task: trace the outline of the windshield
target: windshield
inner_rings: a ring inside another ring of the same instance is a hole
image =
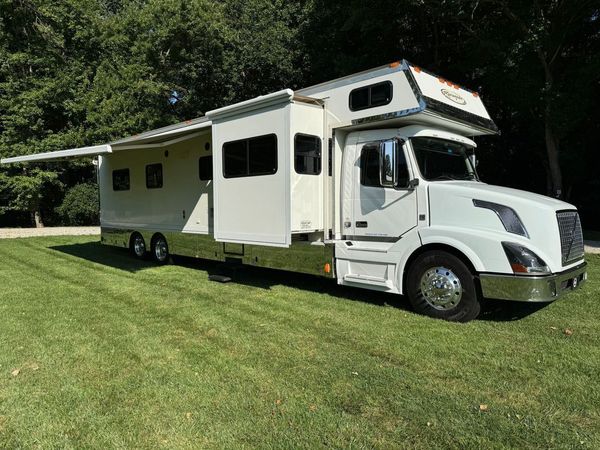
[[[472,148],[460,143],[436,138],[424,137],[413,137],[411,141],[414,152],[421,174],[424,179],[429,181],[442,180],[478,180],[476,172],[469,157],[473,152]]]

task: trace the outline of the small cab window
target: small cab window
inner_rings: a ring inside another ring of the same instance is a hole
[[[212,156],[205,156],[199,158],[199,176],[200,180],[205,181],[212,180],[213,176],[212,161]]]
[[[121,169],[112,171],[113,191],[125,191],[130,189],[130,176],[129,169]]]
[[[228,142],[223,144],[223,173],[225,178],[230,178],[251,176],[268,175],[273,174],[277,172],[277,139],[275,134],[270,134],[236,141]]]
[[[360,181],[362,186],[379,187],[383,187],[380,180],[381,162],[380,143],[366,144],[361,150],[360,163]],[[396,169],[397,179],[396,188],[404,188],[408,185],[409,175],[407,163],[403,149],[398,147],[396,155]]]
[[[162,164],[158,163],[159,164],[151,164],[146,166],[146,187],[149,189],[163,188],[163,173]]]
[[[359,111],[365,109],[386,105],[391,102],[393,93],[392,83],[388,80],[383,82],[374,84],[355,89],[350,92],[349,99],[349,103],[351,111]]]
[[[321,172],[321,139],[317,136],[301,134],[296,134],[294,140],[294,165],[295,171],[299,174],[319,175]]]

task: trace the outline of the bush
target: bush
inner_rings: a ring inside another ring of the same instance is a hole
[[[85,183],[76,185],[68,190],[61,205],[55,210],[63,220],[66,225],[97,225],[99,221],[99,208],[98,189],[96,184],[88,183]]]

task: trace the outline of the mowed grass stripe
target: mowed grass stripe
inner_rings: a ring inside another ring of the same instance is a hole
[[[0,445],[42,443],[47,446],[221,447],[225,446],[278,447],[351,446],[410,447],[517,446],[545,447],[558,445],[591,447],[598,443],[598,414],[593,402],[598,402],[598,336],[593,331],[594,296],[599,294],[595,281],[576,294],[518,321],[478,321],[465,325],[443,323],[420,317],[405,310],[357,301],[363,296],[370,302],[384,302],[372,293],[341,288],[326,280],[255,270],[240,274],[240,282],[224,285],[207,282],[206,263],[158,267],[132,260],[123,252],[93,244],[91,238],[53,238],[2,242],[0,279],[9,286],[1,301],[3,342],[10,342],[0,359],[5,376],[0,393]],[[34,287],[47,293],[45,300],[28,291]],[[561,333],[567,325],[576,331],[569,338]],[[18,365],[23,371],[14,378],[8,372]],[[478,404],[488,402],[489,411],[479,412]],[[591,258],[593,277],[600,260]],[[38,363],[37,371],[26,367]]]

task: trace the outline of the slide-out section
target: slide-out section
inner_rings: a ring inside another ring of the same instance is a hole
[[[280,247],[290,247],[293,233],[307,233],[322,230],[322,178],[324,171],[319,164],[323,147],[323,111],[321,105],[294,100],[293,91],[286,90],[206,113],[213,123],[214,169],[214,236],[217,241]]]

